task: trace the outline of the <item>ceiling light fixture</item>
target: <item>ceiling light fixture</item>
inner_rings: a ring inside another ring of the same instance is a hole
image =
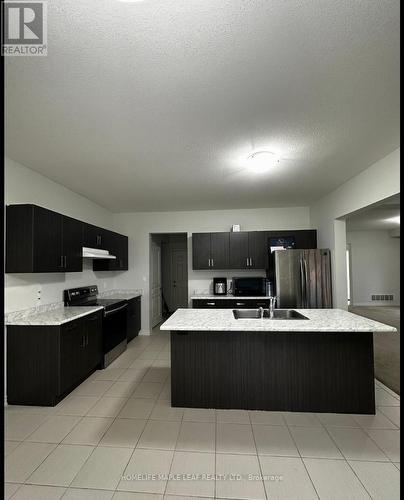
[[[391,217],[393,218],[386,219],[386,222],[400,224],[400,214],[399,216]]]
[[[249,155],[246,162],[248,169],[258,173],[263,173],[278,165],[280,161],[280,156],[274,152],[266,151],[258,151]]]

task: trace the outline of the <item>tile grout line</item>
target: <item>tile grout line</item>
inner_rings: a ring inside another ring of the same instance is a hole
[[[286,426],[289,432],[291,438],[296,448],[300,458],[302,464],[309,478],[315,492],[319,500],[320,500],[320,495],[308,470],[305,462],[302,456],[299,448],[296,442],[292,432],[288,423],[286,419],[282,413],[282,418],[284,418]]]
[[[264,479],[263,480],[264,476],[261,463],[259,454],[258,453],[258,449],[255,436],[253,425],[251,420],[251,416],[250,411],[247,410],[247,412],[250,424],[252,434],[254,442],[259,469],[261,476],[261,481],[264,492],[265,498],[269,500]]]

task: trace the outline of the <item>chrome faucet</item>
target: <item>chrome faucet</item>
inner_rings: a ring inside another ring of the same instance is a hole
[[[269,299],[269,317],[271,320],[274,316],[274,312],[275,306],[277,299],[277,297],[275,296],[270,296]]]

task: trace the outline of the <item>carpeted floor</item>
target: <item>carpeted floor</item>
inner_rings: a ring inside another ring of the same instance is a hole
[[[399,333],[374,333],[374,339],[375,377],[388,387],[398,394],[400,394],[400,306],[350,306],[349,311],[356,314],[396,327]]]

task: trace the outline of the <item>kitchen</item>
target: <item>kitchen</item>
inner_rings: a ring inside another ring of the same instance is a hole
[[[43,498],[123,500],[200,498],[235,499],[399,498],[400,395],[379,381],[373,363],[373,334],[397,334],[394,328],[348,312],[345,218],[399,194],[399,164],[397,66],[398,2],[356,6],[328,2],[320,14],[313,4],[224,1],[219,11],[209,3],[192,0],[176,6],[153,0],[138,2],[104,0],[97,13],[100,38],[95,43],[88,3],[72,1],[48,4],[48,54],[44,57],[6,57],[7,153],[5,160],[5,370],[5,495],[14,500]],[[152,239],[160,235],[184,235],[189,307],[180,307],[156,325],[152,299],[156,261],[152,259]],[[293,37],[303,29],[306,49]],[[285,47],[282,65],[274,47]],[[300,8],[307,16],[295,16]]]

